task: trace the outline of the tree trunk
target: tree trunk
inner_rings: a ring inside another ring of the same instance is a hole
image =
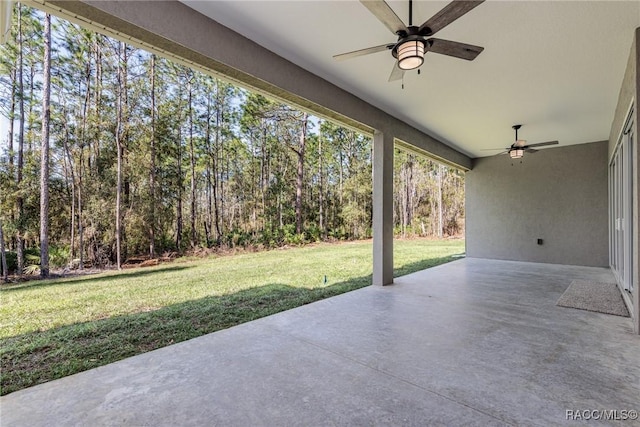
[[[267,207],[267,191],[268,183],[267,160],[268,155],[267,144],[267,130],[266,125],[263,124],[263,129],[261,147],[261,156],[260,160],[261,164],[260,178],[261,196],[262,210],[263,224],[262,229],[264,233],[266,226],[267,217],[266,219]]]
[[[126,57],[126,45],[122,42],[118,42],[118,76],[116,108],[116,127],[115,132],[117,151],[117,173],[116,196],[115,219],[116,255],[116,265],[119,270],[122,268],[122,202],[123,178],[123,156],[124,152],[123,129],[123,113],[124,91],[126,91],[125,69]]]
[[[323,215],[324,211],[323,209],[324,201],[324,173],[323,168],[322,137],[322,133],[320,133],[318,143],[318,162],[319,184],[318,198],[319,208],[319,228],[322,238],[325,239],[326,235]]]
[[[50,101],[51,81],[50,77],[51,67],[51,16],[46,13],[44,27],[44,49],[43,72],[43,102],[42,109],[43,113],[41,139],[42,137],[41,150],[40,193],[40,276],[46,279],[49,275],[49,241],[48,237],[49,231],[49,187],[48,183],[49,179],[49,141]]]
[[[188,84],[189,122],[189,144],[190,166],[190,193],[191,191],[190,198],[190,245],[193,250],[197,244],[196,221],[196,187],[195,164],[194,130],[193,119],[193,82],[194,76],[190,75]]]
[[[13,145],[14,139],[14,118],[16,105],[17,89],[17,79],[15,66],[11,72],[11,98],[8,121],[9,121],[8,126],[7,142],[9,161],[9,174],[13,177],[14,153],[14,149]]]
[[[399,194],[399,214],[400,222],[402,233],[402,237],[406,237],[407,205],[407,174],[406,161],[401,165],[400,174],[400,183]],[[403,152],[402,157],[406,156]]]
[[[438,237],[441,238],[443,237],[443,222],[442,199],[442,179],[443,171],[444,167],[442,165],[438,165],[438,201],[437,199],[438,207]]]
[[[33,61],[31,61],[29,69],[29,95],[27,96],[28,104],[27,102],[28,109],[26,116],[26,134],[25,132],[26,140],[26,152],[30,154],[33,150],[34,138],[35,138],[34,125],[36,117],[33,111],[34,107],[35,93],[35,78],[36,72],[35,65]]]
[[[342,146],[339,149],[339,189],[338,187],[339,195],[339,199],[340,207],[344,206],[343,205],[343,199],[344,195],[343,192],[344,170],[344,161],[343,157],[344,157]]]
[[[206,245],[209,249],[212,244],[212,236],[213,214],[212,185],[212,175],[213,151],[211,145],[211,100],[210,87],[206,87],[207,92],[206,103],[206,116],[205,133],[206,155],[206,166],[205,170],[206,190],[206,220],[204,220]]]
[[[413,221],[415,216],[416,210],[416,201],[415,199],[417,191],[416,188],[416,181],[414,178],[414,168],[416,159],[414,155],[409,156],[410,161],[409,168],[409,179],[408,208],[408,222],[409,226],[413,226]]]
[[[8,269],[7,264],[5,247],[3,229],[3,224],[0,218],[0,253],[2,272],[3,279],[6,284],[8,281]]]
[[[116,136],[117,150],[117,173],[116,196],[115,219],[116,254],[116,267],[120,270],[122,266],[121,253],[122,255],[121,246],[122,216],[121,212],[122,200],[122,163],[123,152],[122,141],[120,140],[120,136]],[[119,113],[118,115],[116,129],[116,133],[119,134],[121,126],[121,117]]]
[[[24,155],[25,112],[24,109],[24,68],[23,48],[22,15],[22,5],[18,4],[18,82],[19,104],[19,124],[16,185],[17,189],[22,190],[21,186],[23,177]],[[23,238],[24,230],[24,201],[20,190],[16,200],[17,213],[18,217],[16,231],[16,246],[18,275],[21,276],[24,268],[24,242]]]
[[[87,133],[90,97],[91,74],[90,67],[90,58],[86,60],[84,74],[85,92],[83,98],[80,87],[78,92],[79,100],[82,104],[82,114],[80,130],[79,145],[78,179],[77,192],[77,209],[78,237],[79,243],[78,247],[79,259],[79,268],[84,270],[84,238],[83,215],[83,181],[85,162],[85,146],[88,150],[87,163],[88,163],[87,170],[89,177],[94,176],[99,176],[99,173],[94,174],[92,168],[92,149],[88,141],[89,138]],[[97,165],[97,154],[93,163]]]
[[[17,71],[15,65],[11,72],[11,100],[8,121],[7,147],[8,151],[8,173],[9,177],[14,177],[14,128],[16,104],[17,92]],[[12,223],[15,219],[15,212],[10,209],[9,217]],[[2,255],[6,263],[6,255],[3,250]],[[8,274],[5,267],[5,274]],[[9,278],[5,277],[5,281]],[[4,240],[2,242],[4,245]]]
[[[81,146],[80,151],[80,155],[78,171],[78,180],[76,193],[77,199],[77,212],[78,234],[78,249],[79,267],[82,271],[84,268],[84,245],[83,208],[83,184],[84,150]]]
[[[179,124],[178,132],[177,145],[177,185],[178,195],[177,193],[176,222],[176,251],[181,252],[183,223],[183,209],[182,205],[183,187],[182,164],[182,137],[181,124]],[[180,100],[182,96],[180,92]],[[182,116],[180,120],[181,122]]]
[[[91,148],[88,142],[88,137],[87,133],[89,110],[91,77],[90,58],[86,59],[84,74],[85,84],[85,93],[82,102],[82,109],[81,132],[80,142],[83,150],[85,146],[89,148],[88,165],[89,170],[92,170],[92,163]]]
[[[75,238],[76,216],[76,181],[73,162],[69,148],[69,132],[66,120],[67,111],[64,112],[65,120],[64,126],[65,132],[65,136],[62,140],[63,146],[65,153],[65,158],[68,163],[68,169],[71,180],[71,205],[70,232],[70,257],[72,261],[75,257]]]
[[[231,208],[228,207],[226,201],[227,194],[230,192],[228,188],[225,191],[225,182],[229,182],[230,174],[230,149],[224,147],[224,141],[220,140],[220,163],[222,164],[219,181],[220,195],[220,207],[221,231],[224,235],[226,228],[231,229],[233,226],[233,221],[231,218],[235,211],[232,204]],[[229,219],[225,229],[225,215]],[[232,210],[231,214],[226,211]]]
[[[222,145],[220,128],[222,125],[222,103],[220,99],[220,82],[216,79],[216,117],[215,140],[215,152],[213,156],[213,174],[215,182],[214,181],[213,190],[214,211],[217,246],[221,244],[222,233],[221,226],[222,208],[223,206],[222,199],[219,207],[217,187],[220,186],[220,195],[222,198],[222,176],[223,172],[222,170],[218,171],[222,159]]]
[[[121,139],[122,145],[122,203],[127,208],[121,211],[121,226],[120,230],[121,250],[121,257],[123,261],[127,259],[128,255],[127,251],[125,218],[127,211],[131,210],[131,174],[128,172],[129,168],[127,151],[129,136],[129,109],[128,86],[129,88],[128,79],[129,76],[128,71],[129,50],[126,42],[123,45],[123,58],[122,63],[123,71],[122,76],[123,80],[122,89],[122,124],[121,122],[122,135]]]
[[[100,155],[100,138],[101,134],[100,129],[101,128],[100,121],[101,123],[100,115],[102,111],[102,49],[101,44],[102,36],[97,33],[95,41],[95,61],[96,65],[95,76],[94,107],[94,116],[97,123],[94,123],[95,129],[95,134],[93,148],[93,155],[95,159],[98,159]]]
[[[150,153],[149,182],[150,187],[149,191],[150,195],[149,208],[149,255],[151,259],[155,258],[155,226],[156,178],[156,126],[155,119],[156,113],[155,96],[156,98],[155,89],[155,56],[153,53],[150,60],[151,76],[151,130]]]
[[[303,113],[302,121],[302,125],[300,133],[298,150],[296,151],[297,155],[297,169],[296,192],[295,208],[296,216],[296,230],[297,234],[302,234],[303,230],[303,223],[302,200],[304,172],[305,148],[306,144],[307,122],[308,117],[307,113]]]
[[[410,154],[404,154],[405,161],[402,168],[402,175],[401,175],[403,183],[402,194],[402,204],[401,202],[402,212],[401,221],[403,237],[406,237],[407,228],[411,227],[413,216],[413,195],[414,191],[413,174],[413,169],[414,157]]]

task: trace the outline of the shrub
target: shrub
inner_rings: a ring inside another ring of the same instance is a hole
[[[39,248],[30,248],[25,251],[25,267],[32,265],[39,265],[40,263],[40,253]]]
[[[17,253],[13,251],[5,251],[7,263],[7,267],[9,274],[14,274],[17,270]]]
[[[299,234],[295,233],[294,234],[285,236],[284,243],[288,245],[301,245],[305,243],[305,237],[304,233]]]
[[[68,247],[63,247],[51,246],[49,252],[49,262],[51,268],[60,268],[65,267],[69,263],[70,259],[70,251]]]
[[[319,227],[315,224],[312,224],[307,228],[305,232],[306,238],[307,241],[312,242],[320,242],[322,239],[322,232]]]
[[[51,246],[49,252],[49,262],[51,268],[60,268],[65,266],[69,263],[70,253],[68,247],[61,247]],[[25,274],[38,274],[40,270],[40,249],[36,247],[34,248],[29,248],[25,250],[25,258],[23,272]],[[18,266],[17,259],[17,253],[13,251],[6,251],[7,267],[10,274],[16,274]]]
[[[23,273],[27,275],[39,275],[40,273],[40,266],[36,264],[29,264],[31,265],[27,265],[23,270]]]

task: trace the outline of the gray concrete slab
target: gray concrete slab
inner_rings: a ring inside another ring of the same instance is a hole
[[[1,426],[220,425],[240,426],[321,425],[567,425],[566,410],[640,410],[640,338],[632,333],[631,319],[555,306],[556,301],[573,279],[612,281],[607,269],[473,259],[465,259],[396,279],[396,284],[389,287],[369,287],[148,353],[2,397],[0,401]],[[640,425],[640,421],[591,421],[589,425]]]

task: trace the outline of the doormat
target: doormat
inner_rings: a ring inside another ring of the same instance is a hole
[[[559,306],[573,308],[625,317],[630,317],[625,303],[618,287],[615,283],[605,283],[582,280],[574,280],[555,304]]]

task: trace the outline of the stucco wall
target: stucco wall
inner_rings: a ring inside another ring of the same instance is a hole
[[[475,159],[473,168],[466,176],[466,246],[467,256],[474,257],[603,267],[608,265],[608,220],[607,141],[564,147],[548,148],[532,154],[526,154],[522,160],[513,160],[504,155]],[[539,245],[536,239],[543,239],[543,244]]]

